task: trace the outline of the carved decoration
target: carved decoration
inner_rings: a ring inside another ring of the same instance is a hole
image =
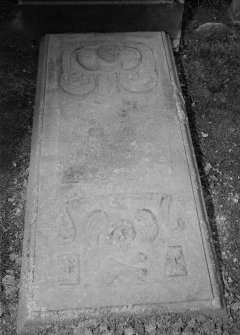
[[[152,208],[154,201],[157,205],[158,194],[147,193],[145,194],[115,194],[105,197],[96,197],[93,201],[95,205],[93,210],[87,211],[82,226],[84,230],[85,246],[85,252],[83,256],[83,261],[85,265],[85,277],[89,285],[111,286],[113,285],[140,284],[152,281],[149,277],[150,265],[154,247],[153,243],[157,239],[159,231],[159,218]],[[149,203],[150,207],[141,207],[142,199],[145,204]]]
[[[70,285],[79,284],[80,280],[79,257],[79,255],[73,254],[66,254],[62,255],[57,256],[57,268],[59,284],[62,285]]]
[[[65,205],[63,209],[63,212],[61,216],[60,215],[59,230],[59,236],[62,240],[65,243],[69,243],[73,241],[76,237],[76,229],[74,221],[70,212],[69,208]]]
[[[162,218],[166,228],[172,231],[179,232],[185,229],[186,223],[184,219],[184,209],[183,204],[179,201],[173,201],[173,200],[171,196],[172,195],[166,194],[162,196],[160,203],[159,209],[160,215]]]
[[[170,226],[170,212],[172,203],[172,199],[171,195],[166,194],[161,197],[159,208],[159,213],[162,218],[166,228]]]
[[[101,239],[101,238],[104,234],[109,222],[109,220],[108,216],[106,212],[101,210],[102,209],[98,209],[91,212],[87,214],[86,230],[85,237],[89,244],[93,246],[94,246],[98,245]]]
[[[142,43],[130,43],[126,45],[115,42],[109,42],[95,41],[95,42],[77,47],[69,48],[64,51],[62,59],[62,65],[63,71],[60,80],[60,86],[68,93],[79,96],[85,96],[95,92],[101,95],[111,95],[122,90],[126,90],[130,92],[145,92],[151,90],[156,84],[158,80],[158,75],[156,71],[156,63],[152,49],[148,46]]]
[[[144,222],[142,221],[143,226],[136,227],[135,222],[125,218],[120,218],[111,223],[106,232],[105,240],[102,241],[102,245],[103,249],[108,250],[101,262],[101,266],[99,276],[99,280],[103,286],[107,286],[111,285],[133,283],[137,284],[145,281],[148,271],[146,267],[148,257],[141,249],[141,241],[143,234],[137,236],[142,227],[146,231],[147,227],[144,227]]]
[[[128,249],[130,246],[131,242],[135,239],[136,235],[136,233],[133,222],[127,219],[123,218],[121,218],[112,224],[107,235],[107,243],[111,245],[119,247],[123,249]]]
[[[183,253],[182,248],[181,246],[169,246],[167,252],[165,266],[167,276],[182,276],[187,275],[187,271],[184,257]]]
[[[157,219],[156,217],[151,210],[147,209],[138,209],[135,214],[134,220],[134,224],[137,232],[142,241],[147,242],[153,242],[156,238],[158,234],[159,228],[157,223]]]
[[[68,220],[61,234],[61,238],[67,243],[76,238],[76,229],[77,227],[77,240],[73,243],[79,243],[81,256],[83,279],[84,286],[98,285],[102,287],[120,285],[151,283],[162,281],[164,277],[163,267],[164,263],[167,277],[187,275],[186,267],[183,252],[181,246],[168,246],[166,255],[164,244],[169,229],[177,228],[176,233],[180,232],[185,223],[176,209],[181,208],[181,203],[175,203],[170,195],[161,196],[157,193],[124,193],[92,196],[69,200],[63,207]],[[78,224],[76,228],[74,222]]]

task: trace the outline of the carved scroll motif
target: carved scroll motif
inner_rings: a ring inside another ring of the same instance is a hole
[[[59,231],[58,233],[61,240],[65,243],[69,243],[73,241],[76,237],[76,229],[74,221],[70,212],[70,211],[66,204],[63,208],[63,211],[60,216],[59,227]]]
[[[142,241],[147,242],[153,242],[156,238],[158,234],[159,228],[156,217],[151,210],[147,209],[143,208],[145,209],[138,209],[135,214],[134,223],[136,230],[141,238]]]
[[[183,253],[182,248],[181,246],[169,246],[167,252],[166,259],[165,263],[166,275],[171,277],[172,276],[182,276],[187,275],[187,271],[184,257]]]
[[[171,196],[172,195],[166,194],[162,196],[159,207],[160,215],[161,216],[163,221],[166,228],[172,231],[179,232],[185,229],[186,223],[183,217],[184,215],[184,211],[183,206],[180,201],[173,201],[173,200]]]
[[[109,223],[109,219],[108,214],[104,211],[100,209],[98,209],[91,212],[87,215],[86,230],[85,237],[89,244],[89,245],[94,246],[99,245],[101,237],[104,235],[106,228],[107,227]]]
[[[113,42],[106,43],[106,42],[97,41],[93,43],[84,45],[78,48],[69,48],[64,51],[62,61],[62,74],[60,80],[60,86],[68,93],[78,96],[85,96],[95,91],[101,95],[111,95],[122,90],[126,90],[130,92],[145,92],[151,90],[156,84],[158,80],[158,75],[156,71],[156,63],[152,49],[143,43],[131,43],[124,45]]]

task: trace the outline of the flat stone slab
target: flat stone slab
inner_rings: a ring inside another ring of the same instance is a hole
[[[121,33],[123,34],[48,35],[43,42],[40,59],[26,216],[21,295],[18,320],[18,330],[22,331],[41,322],[72,320],[78,317],[100,316],[106,313],[145,313],[154,310],[159,312],[191,309],[220,310],[222,305],[208,229],[208,225],[185,112],[169,41],[164,33]]]

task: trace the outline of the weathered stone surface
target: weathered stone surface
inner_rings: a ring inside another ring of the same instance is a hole
[[[204,309],[216,310],[222,308],[207,229],[207,222],[196,170],[183,103],[172,58],[171,47],[164,33],[126,33],[128,34],[51,35],[45,38],[42,49],[33,138],[26,220],[24,261],[18,323],[19,331],[35,324],[39,321],[73,319],[82,316],[101,316],[104,312],[121,313],[136,313],[154,310],[163,311],[179,309]]]

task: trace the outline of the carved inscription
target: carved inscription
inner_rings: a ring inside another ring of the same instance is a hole
[[[73,254],[65,254],[63,255],[59,255],[57,258],[57,267],[59,284],[62,285],[66,285],[77,284],[80,282],[80,278],[79,259],[79,255]]]
[[[103,41],[94,41],[93,43],[66,49],[63,54],[62,61],[62,74],[60,80],[60,86],[68,93],[79,96],[85,96],[93,93],[101,95],[109,95],[126,90],[130,92],[145,92],[151,90],[156,84],[158,80],[158,75],[156,71],[156,64],[153,51],[150,47],[142,43],[135,43],[123,44],[111,41],[107,43]]]
[[[184,257],[183,253],[182,248],[181,246],[169,246],[167,252],[165,264],[165,267],[167,276],[182,276],[187,275],[187,271]]]
[[[175,246],[165,247],[165,235],[166,229],[172,230],[168,227],[171,220],[171,206],[175,204],[170,195],[161,196],[156,193],[114,194],[94,196],[87,198],[81,198],[68,201],[64,207],[69,218],[71,218],[70,222],[75,222],[77,231],[77,239],[73,241],[83,247],[80,251],[82,260],[81,270],[84,284],[86,286],[97,285],[103,287],[117,285],[140,284],[147,283],[160,282],[163,278],[165,266],[167,276],[178,276],[187,274],[185,262],[181,246]],[[70,236],[68,242],[71,236],[71,231],[66,224],[66,230],[65,235]],[[74,260],[72,268],[76,268]]]

